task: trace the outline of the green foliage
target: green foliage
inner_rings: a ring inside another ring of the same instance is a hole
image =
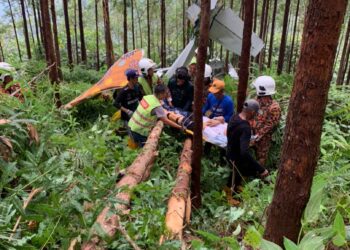
[[[68,248],[71,240],[76,237],[80,243],[87,239],[98,214],[107,203],[114,204],[121,202],[114,198],[116,193],[121,191],[114,188],[118,175],[118,171],[130,165],[138,153],[126,147],[126,138],[115,135],[114,131],[119,124],[109,122],[114,110],[111,101],[106,101],[99,97],[89,100],[70,111],[57,110],[53,101],[54,90],[45,76],[36,81],[35,90],[26,90],[24,103],[4,95],[0,95],[0,108],[1,118],[11,119],[13,123],[1,125],[1,134],[11,139],[14,149],[10,163],[0,160],[1,172],[0,190],[1,194],[0,209],[0,247],[8,249]],[[285,239],[284,248],[289,249],[321,249],[330,242],[338,246],[346,247],[349,239],[350,200],[348,193],[350,186],[350,165],[348,160],[350,156],[348,104],[343,100],[350,100],[350,91],[346,88],[342,89],[331,87],[321,144],[319,165],[313,182],[310,200],[306,208],[302,223],[301,239],[297,244]],[[185,233],[197,237],[188,239],[192,249],[241,249],[242,245],[263,249],[281,249],[277,245],[262,239],[265,222],[265,208],[271,202],[276,175],[274,170],[266,181],[256,180],[248,180],[242,192],[236,198],[242,200],[239,208],[233,208],[228,205],[222,188],[226,185],[230,170],[225,163],[220,161],[220,151],[213,147],[211,156],[202,160],[202,192],[203,205],[200,209],[192,211],[191,223]],[[121,223],[129,234],[142,249],[179,249],[182,243],[178,241],[169,241],[160,247],[158,242],[165,229],[164,225],[167,201],[175,180],[183,140],[181,136],[174,137],[171,130],[166,129],[161,138],[158,157],[154,165],[150,179],[134,188],[132,196],[132,209],[129,215],[121,217]],[[82,68],[75,68],[72,72],[64,68],[64,76],[66,80],[60,87],[60,93],[64,103],[74,98],[96,81],[95,75]],[[285,122],[285,116],[292,77],[283,75],[277,77],[278,95],[284,114],[280,125],[274,135],[274,142],[270,153],[268,166],[277,167]],[[18,76],[22,85],[45,68],[45,63],[25,63]],[[109,249],[130,249],[130,244],[118,233],[113,239],[106,239],[105,247]],[[39,132],[41,141],[38,145],[30,143],[26,129],[26,122],[33,123]],[[22,209],[22,204],[31,189],[43,186],[43,191],[33,198],[26,210]],[[21,215],[23,220],[12,242],[8,241],[16,218]],[[36,221],[38,228],[30,228],[27,221]],[[234,92],[236,85],[232,82],[229,91]]]

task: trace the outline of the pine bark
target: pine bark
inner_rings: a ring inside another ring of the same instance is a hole
[[[298,0],[297,3],[295,19],[293,31],[293,35],[291,47],[291,54],[289,60],[288,68],[287,72],[289,73],[291,72],[293,56],[294,56],[294,49],[296,33],[298,19],[299,13],[300,0]]]
[[[346,70],[345,66],[346,62],[346,57],[348,53],[348,46],[350,51],[350,45],[349,47],[350,41],[350,16],[349,18],[346,31],[344,43],[341,56],[340,65],[338,71],[337,79],[336,81],[337,85],[341,85],[343,83]]]
[[[165,5],[165,0],[161,0],[161,37],[161,66],[164,67],[165,67],[166,63],[166,31],[165,10],[166,12]]]
[[[190,184],[192,168],[191,166],[192,156],[192,140],[188,138],[185,141],[180,159],[180,163],[178,169],[176,181],[171,193],[171,196],[168,202],[168,208],[165,221],[166,227],[170,234],[169,238],[172,239],[176,238],[181,240],[183,235],[183,230],[185,223],[185,219],[189,221],[191,207],[190,190]]]
[[[350,41],[348,44],[347,53],[345,59],[344,73],[343,73],[342,77],[341,84],[344,84],[346,73],[348,67],[348,65],[350,69],[349,61],[350,55]]]
[[[123,0],[124,11],[123,26],[123,34],[124,54],[128,52],[128,42],[127,31],[128,33],[127,26],[127,5],[126,0]]]
[[[39,0],[38,7],[37,6],[38,21],[40,33],[42,47],[44,48],[45,44],[45,40],[43,30],[43,25],[41,15],[41,8],[39,2],[40,4],[40,0]]]
[[[110,28],[109,9],[109,5],[108,0],[102,0],[103,8],[104,25],[105,35],[106,56],[106,63],[108,67],[108,68],[112,66],[115,60],[114,56],[113,47],[111,36]]]
[[[250,57],[251,43],[252,28],[253,24],[254,0],[245,0],[245,18],[243,34],[242,49],[239,66],[239,82],[237,94],[237,112],[241,112],[246,98],[247,86],[248,86],[249,72]]]
[[[16,25],[13,14],[12,10],[12,6],[10,0],[8,0],[9,8],[12,22],[15,35],[15,36],[17,47],[18,52],[19,56],[21,62],[22,60],[22,56],[19,44],[17,32]]]
[[[27,24],[27,20],[25,11],[25,7],[24,0],[20,0],[21,9],[23,21],[23,27],[25,40],[27,55],[28,59],[31,59],[31,52],[30,45],[29,34]]]
[[[149,0],[147,0],[147,48],[148,58],[151,58],[151,36],[150,31],[151,33],[150,20],[150,5]]]
[[[350,67],[349,65],[348,70],[347,76],[346,85],[350,85]]]
[[[263,35],[265,22],[266,13],[267,1],[269,0],[263,0],[262,10],[261,12],[260,27],[260,31],[259,35],[261,39],[263,39]]]
[[[286,45],[287,39],[288,21],[290,5],[291,1],[290,0],[286,0],[284,15],[283,26],[281,42],[280,46],[278,62],[277,73],[279,75],[282,73],[284,64],[285,56]]]
[[[74,0],[74,29],[75,45],[76,62],[76,64],[79,64],[80,62],[79,50],[78,39],[77,24],[78,26],[77,19],[77,5],[76,1],[78,0]]]
[[[78,0],[78,7],[79,25],[80,35],[81,53],[81,60],[83,64],[86,64],[87,62],[87,55],[85,42],[84,31],[83,15],[82,6],[82,0]]]
[[[136,11],[138,22],[139,31],[140,39],[140,48],[143,48],[143,32],[142,27],[141,16],[138,9],[137,5],[137,1],[134,1],[134,8]],[[135,34],[135,43],[137,46],[137,37]]]
[[[35,48],[35,42],[33,29],[31,20],[30,16],[31,17],[29,10],[28,4],[26,1],[24,2],[25,4],[26,13],[28,17],[28,22],[31,35],[33,45]]]
[[[256,32],[257,26],[258,10],[258,0],[255,0],[254,9],[254,23],[253,28],[254,32]]]
[[[201,11],[200,30],[198,44],[197,66],[196,73],[194,89],[194,125],[193,148],[193,155],[192,166],[193,170],[191,186],[192,194],[192,201],[193,205],[197,208],[201,206],[201,190],[200,183],[201,169],[202,147],[202,133],[203,123],[202,119],[203,89],[204,72],[207,55],[207,49],[209,41],[210,15],[210,0],[201,0]]]
[[[5,58],[2,45],[1,40],[0,41],[0,54],[1,52],[0,57],[0,61],[5,61]]]
[[[261,34],[261,38],[264,42],[266,45],[266,40],[268,23],[268,16],[269,12],[270,0],[266,0],[264,14],[263,22],[263,26],[261,27],[262,31]],[[260,73],[263,69],[264,62],[265,60],[265,56],[266,46],[262,49],[262,50],[260,54],[259,55],[259,67]]]
[[[119,215],[115,214],[114,211],[118,210],[120,214],[128,214],[130,210],[130,205],[132,190],[136,185],[148,179],[150,174],[150,172],[157,155],[158,142],[163,128],[163,124],[160,120],[152,130],[145,145],[140,153],[130,166],[127,168],[126,175],[114,186],[122,192],[116,193],[116,200],[120,201],[111,210],[111,204],[107,204],[105,208],[100,213],[97,218],[95,223],[100,225],[100,230],[110,237],[114,236],[118,227],[118,219]],[[94,236],[96,235],[96,240],[90,241],[83,244],[82,249],[97,249],[100,239],[95,232],[93,232]]]
[[[182,18],[182,35],[184,36],[182,36],[183,50],[186,46],[186,1],[184,0],[182,2],[182,15],[183,13]]]
[[[65,24],[66,38],[67,49],[68,63],[69,68],[72,69],[73,67],[73,63],[72,46],[70,30],[69,18],[68,5],[68,0],[63,0],[63,7]]]
[[[277,0],[274,0],[273,14],[272,17],[271,33],[270,38],[269,50],[268,61],[268,68],[271,68],[272,62],[273,48],[274,40],[275,24],[276,20],[277,4]]]
[[[51,0],[50,3],[51,13],[53,32],[54,41],[54,45],[56,60],[58,69],[58,73],[60,81],[64,79],[63,78],[61,67],[61,60],[59,47],[58,34],[56,18],[55,4],[55,0]]]
[[[49,77],[51,82],[54,86],[55,88],[55,92],[54,97],[56,106],[59,108],[62,104],[60,100],[60,98],[57,85],[59,82],[58,70],[57,65],[56,57],[54,47],[54,43],[51,29],[51,25],[48,2],[47,0],[40,0],[41,9],[41,13],[43,28],[45,51],[46,56],[47,64],[48,67],[52,65],[54,65],[50,68],[49,73]]]
[[[32,0],[32,5],[34,16],[35,31],[36,39],[38,46],[39,53],[41,54],[41,46],[42,42],[40,41],[42,41],[39,34],[40,34],[40,32],[38,26],[38,19],[36,11],[37,11],[35,0]]]
[[[190,39],[190,31],[189,33],[190,29],[190,22],[187,18],[186,36],[186,44],[188,44]],[[190,7],[191,5],[191,0],[188,0],[187,2],[187,6]]]
[[[131,16],[132,32],[132,39],[133,49],[134,51],[136,47],[135,46],[135,32],[134,17],[134,1],[132,0],[130,0],[131,6]]]
[[[98,0],[95,0],[95,25],[96,41],[96,70],[99,71],[100,69],[100,63],[99,46],[99,36],[98,19]]]
[[[320,0],[310,0],[306,16],[301,49],[301,54],[295,76],[288,112],[280,165],[273,197],[268,216],[264,238],[282,246],[284,237],[296,242],[300,231],[302,214],[309,199],[313,176],[317,165],[322,128],[330,83],[332,76],[332,68],[335,56],[341,28],[346,8],[347,0],[324,1]]]

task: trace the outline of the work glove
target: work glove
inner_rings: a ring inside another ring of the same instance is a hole
[[[133,111],[129,110],[126,111],[126,112],[129,117],[131,118],[133,114]]]

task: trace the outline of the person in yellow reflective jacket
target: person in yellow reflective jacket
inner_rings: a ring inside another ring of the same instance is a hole
[[[146,95],[151,95],[153,89],[156,84],[160,84],[161,82],[160,80],[154,72],[155,66],[156,68],[156,64],[153,60],[146,58],[142,58],[139,62],[138,64],[141,71],[142,75],[138,80],[142,87]]]
[[[160,101],[166,97],[167,91],[166,85],[161,84],[157,84],[154,89],[154,94],[144,96],[140,102],[136,110],[129,121],[128,126],[130,127],[131,135],[132,139],[137,143],[139,147],[143,147],[151,130],[156,124],[157,120],[161,120],[166,124],[172,127],[183,130],[181,126],[172,121],[167,118],[167,112],[162,106]]]

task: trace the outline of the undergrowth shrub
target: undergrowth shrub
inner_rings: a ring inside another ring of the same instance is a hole
[[[120,191],[115,188],[119,171],[132,163],[139,151],[127,149],[127,138],[115,135],[114,129],[119,125],[110,122],[110,116],[115,111],[110,102],[99,98],[89,100],[68,111],[57,110],[53,101],[54,90],[47,78],[43,77],[36,84],[35,90],[25,92],[26,102],[22,103],[15,99],[0,94],[0,108],[1,118],[9,118],[15,122],[5,126],[1,125],[1,135],[8,137],[14,146],[14,151],[10,162],[0,161],[1,182],[0,187],[1,196],[0,205],[0,247],[6,249],[67,249],[72,239],[77,238],[79,244],[88,238],[90,231],[100,211],[108,204],[116,204],[115,194]],[[329,243],[344,248],[349,240],[350,201],[348,193],[350,186],[350,167],[349,108],[350,92],[348,88],[341,89],[331,86],[322,138],[320,159],[314,179],[310,200],[304,215],[298,248],[303,249],[320,249]],[[242,200],[240,206],[236,208],[228,206],[222,187],[227,183],[230,169],[220,161],[220,152],[213,148],[211,157],[202,159],[202,208],[192,210],[192,222],[185,230],[185,238],[193,249],[239,249],[243,244],[254,249],[280,249],[262,239],[268,205],[271,201],[277,172],[273,170],[267,181],[253,180],[246,183],[242,193],[235,198]],[[168,198],[175,181],[183,139],[180,135],[175,137],[166,129],[160,140],[159,153],[149,180],[135,187],[132,198],[132,209],[129,215],[121,217],[121,223],[129,234],[142,249],[179,249],[182,244],[178,241],[170,241],[159,247],[158,241],[165,229],[164,223]],[[274,142],[271,149],[268,166],[278,166],[292,77],[284,75],[276,77],[278,91],[276,97],[281,104],[284,115],[281,122],[274,135]],[[66,82],[60,85],[61,98],[65,104],[88,88],[94,79],[85,70],[75,69],[71,76],[69,69],[64,69]],[[38,145],[30,144],[25,128],[25,122],[33,123],[38,129],[42,141]],[[130,244],[118,233],[114,238],[107,241],[105,246],[109,249],[130,249]],[[22,76],[21,83],[31,79],[44,65],[27,64]],[[31,202],[24,211],[21,206],[32,188],[44,188]],[[22,220],[13,240],[9,242],[9,237],[14,224],[21,214]],[[227,91],[233,96],[237,86],[232,82]],[[297,249],[287,247],[292,244],[287,241],[286,249]],[[249,93],[254,97],[254,90]]]

